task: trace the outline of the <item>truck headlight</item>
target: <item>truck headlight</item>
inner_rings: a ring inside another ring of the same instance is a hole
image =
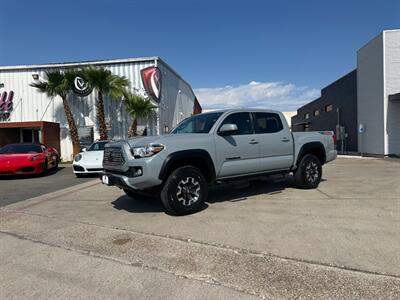
[[[149,145],[145,146],[137,147],[132,148],[131,152],[134,157],[137,158],[149,157],[154,155],[158,153],[164,149],[164,146],[159,144],[155,144],[153,145]]]
[[[75,162],[77,162],[81,160],[82,159],[82,155],[81,154],[77,154],[74,159]]]

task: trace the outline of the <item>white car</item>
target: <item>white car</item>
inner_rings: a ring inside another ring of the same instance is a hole
[[[103,160],[104,146],[110,141],[99,141],[92,144],[88,149],[84,148],[83,147],[82,152],[76,155],[73,162],[73,171],[77,177],[81,177],[88,174],[94,174],[102,172],[103,170],[102,162]]]

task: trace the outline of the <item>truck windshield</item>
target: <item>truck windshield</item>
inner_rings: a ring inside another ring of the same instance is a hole
[[[184,120],[175,127],[171,132],[171,134],[197,133],[208,133],[211,129],[215,123],[222,114],[222,112],[215,113],[209,113],[196,115],[188,118]]]

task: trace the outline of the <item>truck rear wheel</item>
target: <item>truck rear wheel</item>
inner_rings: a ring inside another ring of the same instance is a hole
[[[195,167],[189,166],[183,166],[173,171],[166,180],[161,192],[161,200],[167,212],[176,215],[184,215],[196,212],[201,209],[208,195],[208,188],[206,180],[200,170]]]
[[[320,161],[315,155],[311,154],[306,154],[301,160],[298,167],[294,173],[294,177],[296,185],[300,188],[305,189],[310,189],[317,188],[321,180],[322,174],[322,166]]]

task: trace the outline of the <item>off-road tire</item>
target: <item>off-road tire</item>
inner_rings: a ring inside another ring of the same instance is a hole
[[[178,215],[187,215],[198,211],[203,207],[208,195],[208,186],[203,174],[198,168],[191,166],[184,166],[179,168],[178,168],[171,173],[165,182],[161,191],[160,199],[162,203],[169,214]]]
[[[310,189],[317,188],[321,180],[322,174],[322,166],[320,161],[315,155],[311,154],[307,154],[301,159],[297,169],[294,173],[294,179],[296,186],[302,189]]]

